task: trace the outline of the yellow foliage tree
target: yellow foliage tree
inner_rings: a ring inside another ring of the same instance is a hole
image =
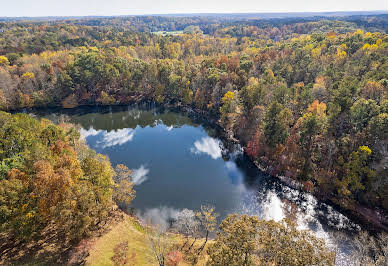
[[[23,74],[22,77],[22,78],[27,79],[34,79],[35,78],[35,74],[31,72],[27,72]]]
[[[226,122],[226,118],[228,117],[228,114],[230,114],[234,112],[236,107],[234,103],[235,97],[235,93],[231,91],[229,91],[223,96],[222,101],[223,105],[220,108],[221,117],[221,121]]]
[[[321,103],[317,100],[315,100],[312,104],[308,106],[307,112],[310,113],[312,113],[318,116],[325,116],[327,107],[325,103]]]
[[[9,61],[7,57],[3,56],[0,56],[0,65],[9,65]]]
[[[359,29],[353,34],[358,35],[363,35],[363,30]]]
[[[113,104],[115,101],[114,97],[108,95],[106,92],[102,91],[101,90],[100,97],[98,100],[101,104],[106,105]]]

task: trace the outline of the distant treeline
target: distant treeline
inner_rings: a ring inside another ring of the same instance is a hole
[[[110,47],[141,45],[147,45],[152,42],[158,41],[156,36],[150,34],[150,32],[170,32],[181,31],[191,28],[213,37],[237,38],[239,42],[246,37],[253,41],[258,40],[266,40],[281,41],[297,37],[301,34],[325,34],[331,32],[340,33],[353,32],[360,28],[365,31],[386,33],[388,29],[388,15],[378,15],[374,16],[355,16],[343,18],[333,17],[323,19],[318,17],[310,18],[292,18],[257,20],[242,20],[222,19],[222,17],[151,17],[116,17],[98,18],[90,17],[77,19],[46,21],[28,21],[0,22],[0,55],[5,55],[10,53],[25,54],[40,53],[47,50],[54,51],[83,46]]]

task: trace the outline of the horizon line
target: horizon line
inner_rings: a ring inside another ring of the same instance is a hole
[[[139,14],[111,15],[50,15],[28,16],[0,16],[0,18],[6,18],[10,19],[15,18],[82,18],[95,17],[99,18],[118,17],[143,16],[174,16],[179,15],[183,16],[214,15],[249,15],[272,14],[321,14],[350,13],[373,13],[388,14],[388,10],[351,10],[347,11],[343,10],[339,10],[337,11],[289,11],[291,12],[283,11],[269,11],[247,12],[205,12],[183,13],[176,12],[166,13],[143,13]]]

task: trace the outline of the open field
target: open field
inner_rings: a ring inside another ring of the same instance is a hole
[[[183,34],[183,31],[158,31],[156,32],[151,32],[158,35],[166,36],[169,35],[178,35]]]

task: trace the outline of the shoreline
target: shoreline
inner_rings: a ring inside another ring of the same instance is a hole
[[[381,211],[372,209],[361,205],[355,205],[353,209],[346,209],[342,207],[336,202],[327,198],[322,197],[315,188],[312,192],[307,191],[303,188],[303,184],[298,181],[288,177],[271,173],[268,167],[264,167],[259,161],[255,160],[245,153],[245,146],[241,146],[247,157],[260,171],[275,178],[284,185],[302,192],[309,193],[323,203],[328,204],[351,220],[360,225],[363,230],[366,230],[372,233],[388,232],[388,216]],[[179,112],[183,112],[190,116],[196,116],[205,123],[214,128],[223,140],[227,142],[227,144],[241,144],[239,139],[235,138],[233,132],[225,130],[223,126],[207,112],[192,106],[180,103],[176,104],[167,103],[163,104],[160,104],[140,96],[141,97],[134,97],[129,102],[108,105],[96,104],[80,104],[77,106],[70,108],[65,108],[59,105],[55,105],[42,107],[32,107],[23,109],[9,110],[5,112],[16,113],[20,111],[25,113],[31,110],[47,109],[54,108],[69,110],[73,110],[79,107],[98,107],[121,106],[125,106],[137,104],[154,104],[157,106]]]
[[[363,230],[366,230],[372,233],[388,232],[388,216],[381,211],[372,209],[361,205],[355,205],[353,209],[346,209],[342,207],[334,201],[327,198],[324,198],[314,189],[312,193],[304,189],[303,184],[296,180],[285,176],[272,174],[268,167],[264,167],[259,161],[255,160],[245,153],[245,146],[241,146],[246,155],[259,170],[275,178],[285,185],[296,190],[310,194],[323,203],[327,204],[351,220],[360,225]],[[221,130],[222,137],[228,142],[235,144],[241,144],[238,138],[235,138],[233,132],[228,131],[220,125],[219,121],[212,118],[205,112],[192,107],[183,105],[178,108],[182,111],[188,111],[196,114],[202,116],[207,122],[214,123],[214,126]],[[167,104],[166,108],[171,108]]]

